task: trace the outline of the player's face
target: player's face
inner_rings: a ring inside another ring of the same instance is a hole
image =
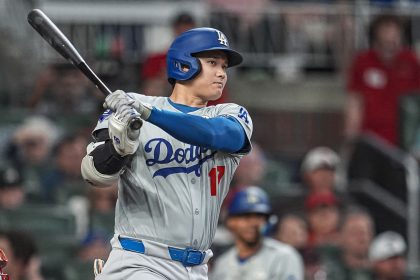
[[[226,56],[223,51],[206,51],[208,52],[203,52],[196,55],[200,62],[201,66],[201,70],[199,74],[193,79],[189,82],[189,87],[192,92],[194,96],[206,101],[215,100],[221,96],[227,80],[227,71],[228,61]]]
[[[243,243],[249,247],[253,247],[258,246],[262,236],[261,231],[266,223],[266,216],[259,214],[247,214],[245,215],[235,216],[228,218],[227,225],[229,229],[233,234],[237,240]]]

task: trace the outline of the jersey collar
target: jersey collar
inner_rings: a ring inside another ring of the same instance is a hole
[[[194,107],[193,107],[177,103],[173,102],[170,98],[167,98],[168,102],[175,108],[180,111],[184,113],[189,113],[200,109],[202,108]]]

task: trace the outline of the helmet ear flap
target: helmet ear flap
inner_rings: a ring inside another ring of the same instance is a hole
[[[178,61],[175,62],[175,67],[177,68],[188,75],[188,72],[193,71],[193,68],[195,72],[193,74],[190,79],[195,77],[201,70],[201,64],[199,59],[197,57],[196,59],[196,63],[192,63],[194,64],[192,68],[190,63],[185,63]]]
[[[195,68],[190,79],[194,79],[201,71],[202,70],[202,66],[200,61],[199,58],[195,57],[194,56],[195,60]]]
[[[196,61],[195,63],[191,63],[195,66],[191,67],[191,64],[187,63],[184,63],[180,61],[174,61],[174,69],[177,69],[184,77],[189,76],[188,80],[194,79],[201,71],[202,68],[201,63],[199,59],[194,57]],[[171,85],[175,84],[177,80],[174,78],[169,77],[168,80]],[[174,73],[175,70],[171,71]],[[189,69],[187,70],[185,72],[185,69]],[[181,80],[185,80],[187,79],[183,79]]]
[[[179,80],[189,80],[195,77],[201,70],[201,65],[198,59],[199,58],[191,57],[180,58],[172,57],[168,54],[167,63],[167,67],[168,73],[171,73],[168,78],[168,80],[176,81]]]

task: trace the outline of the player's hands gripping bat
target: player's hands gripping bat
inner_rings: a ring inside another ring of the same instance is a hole
[[[121,112],[123,111],[121,107],[126,106],[131,107],[129,108],[134,108],[141,118],[141,119],[146,120],[148,119],[151,113],[151,105],[143,103],[137,100],[132,97],[127,93],[121,90],[118,90],[107,96],[103,105],[104,108],[110,109],[114,112],[120,111]],[[126,112],[126,114],[130,114],[130,112]]]
[[[134,108],[141,118],[145,120],[149,118],[151,112],[150,108],[145,106],[141,102],[130,97],[128,94],[121,90],[118,90],[107,96],[103,105],[104,107],[113,111],[114,112],[111,116],[108,122],[108,130],[110,138],[116,151],[122,156],[130,155],[135,153],[139,145],[139,130],[131,130],[127,129],[132,112]]]
[[[27,18],[29,23],[55,50],[68,60],[80,70],[93,82],[102,93],[107,96],[112,93],[108,88],[90,68],[76,49],[63,33],[60,30],[40,9],[35,9],[30,12],[29,13]],[[142,122],[137,112],[133,108],[130,121],[130,130],[138,130],[142,127]]]

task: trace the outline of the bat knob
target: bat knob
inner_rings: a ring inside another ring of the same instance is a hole
[[[141,119],[137,117],[133,118],[130,122],[130,128],[133,130],[138,130],[142,127],[142,123],[143,124]]]

